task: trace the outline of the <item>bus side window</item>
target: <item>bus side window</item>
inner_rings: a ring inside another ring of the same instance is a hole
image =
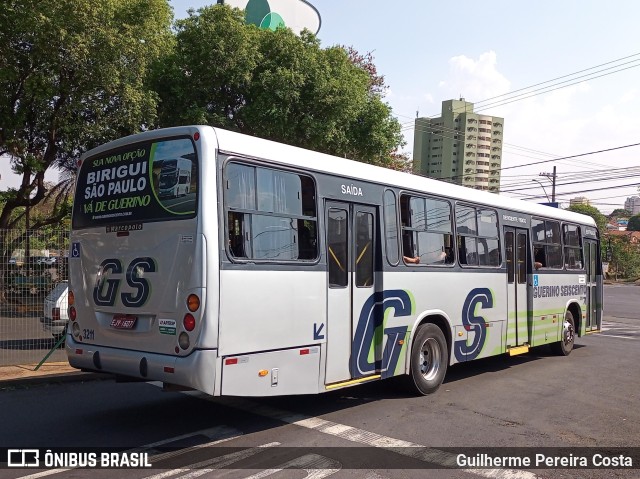
[[[534,247],[534,265],[535,269],[543,268],[546,264],[544,247]]]
[[[228,229],[229,233],[228,244],[230,253],[235,257],[240,258],[245,258],[247,257],[244,239],[244,232],[245,228],[244,219],[245,214],[239,213],[229,212],[229,227]]]
[[[315,227],[316,223],[315,221],[310,221],[298,219],[298,230],[299,252],[298,259],[315,259],[317,255],[317,244],[316,239],[317,235]]]

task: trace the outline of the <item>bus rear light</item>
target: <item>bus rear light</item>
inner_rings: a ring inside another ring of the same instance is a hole
[[[308,355],[310,352],[310,350],[308,349],[301,349],[299,352],[300,355]]]
[[[69,290],[68,292],[68,296],[67,301],[68,299],[68,305],[70,306],[74,305],[75,301],[75,296],[73,292],[74,291]]]
[[[179,354],[180,353],[180,349],[177,345],[174,350],[176,354]]]
[[[188,313],[184,316],[183,322],[184,328],[188,331],[193,331],[195,327],[195,320],[194,316]]]
[[[78,323],[76,321],[72,326],[72,333],[75,337],[79,337],[80,333],[80,327]]]
[[[82,165],[82,160],[80,159],[78,159],[76,163],[77,168],[79,169]]]
[[[174,373],[175,371],[176,370],[172,367],[165,366],[163,369],[165,373]]]
[[[60,309],[59,307],[56,307],[52,308],[52,320],[55,321],[59,321],[60,319]]]
[[[225,360],[225,365],[234,365],[238,363],[238,358],[229,358]]]
[[[77,317],[77,312],[75,308],[76,307],[71,306],[69,309],[69,317],[71,320],[72,321],[76,321]]]
[[[84,354],[83,353],[83,349],[76,349],[75,352],[75,354],[80,355]]]
[[[195,132],[193,136],[194,141],[198,141],[200,137],[200,133],[199,132]]]
[[[190,344],[190,340],[188,334],[184,332],[181,332],[178,338],[178,343],[181,349],[185,350],[189,348]]]
[[[198,296],[194,294],[190,294],[187,299],[187,305],[188,309],[190,312],[194,312],[198,310],[200,306],[200,300]]]

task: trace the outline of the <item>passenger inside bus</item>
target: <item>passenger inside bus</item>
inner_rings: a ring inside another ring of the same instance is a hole
[[[413,254],[414,249],[413,246],[413,236],[411,232],[407,231],[403,231],[402,239],[403,247],[403,261],[408,264],[420,264],[420,257]]]
[[[539,269],[544,267],[546,263],[545,259],[545,255],[544,248],[542,247],[535,247],[534,250],[534,265],[535,269]]]

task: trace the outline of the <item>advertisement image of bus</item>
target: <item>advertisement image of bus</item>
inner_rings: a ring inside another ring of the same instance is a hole
[[[436,392],[451,365],[498,355],[516,356],[543,346],[568,357],[578,337],[599,331],[602,317],[602,274],[599,232],[592,217],[331,156],[207,126],[186,126],[145,132],[106,144],[84,154],[77,175],[69,253],[69,322],[66,351],[72,367],[199,390],[211,395],[266,396],[321,393],[399,375],[415,394]],[[191,191],[179,201],[162,199],[159,177],[167,159],[191,158]]]
[[[186,195],[190,193],[192,165],[191,160],[182,157],[178,158],[168,159],[163,160],[159,177],[159,197],[165,197],[169,196],[175,198]]]

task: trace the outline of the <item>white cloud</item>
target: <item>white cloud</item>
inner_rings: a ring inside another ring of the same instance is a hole
[[[510,81],[497,70],[497,55],[493,50],[481,54],[477,60],[471,59],[464,55],[452,57],[449,61],[449,76],[438,85],[444,90],[444,94],[448,99],[462,96],[470,101],[486,99],[510,91]]]
[[[494,106],[481,110],[482,101],[546,80],[529,76],[531,82],[516,85],[499,70],[496,51],[487,51],[476,59],[461,55],[449,59],[447,75],[438,83],[437,95],[422,93],[420,97],[423,102],[428,99],[436,107],[424,112],[425,116],[438,115],[440,101],[462,97],[476,104],[476,111],[482,111],[490,115],[504,117],[504,141],[507,145],[503,152],[503,167],[530,165],[504,171],[502,188],[509,183],[532,184],[532,178],[547,182],[538,176],[540,172],[549,171],[557,165],[557,194],[637,182],[637,177],[607,182],[590,182],[561,186],[573,172],[601,170],[605,172],[613,168],[640,166],[640,147],[629,148],[567,160],[528,165],[552,158],[540,152],[561,156],[568,156],[637,143],[640,120],[636,113],[640,108],[640,89],[623,75],[587,80],[545,93],[541,91],[517,92],[529,97],[506,103],[511,96],[500,97],[488,103],[506,101],[503,106]],[[607,213],[623,202],[625,198],[635,193],[635,188],[620,188],[560,196],[560,201],[567,207],[569,199],[575,196],[586,196],[595,201],[595,206]],[[413,142],[413,130],[407,132],[408,144],[404,151],[409,151]],[[538,185],[532,190],[522,192],[531,195],[543,194]],[[538,151],[525,151],[512,146],[523,147]]]

